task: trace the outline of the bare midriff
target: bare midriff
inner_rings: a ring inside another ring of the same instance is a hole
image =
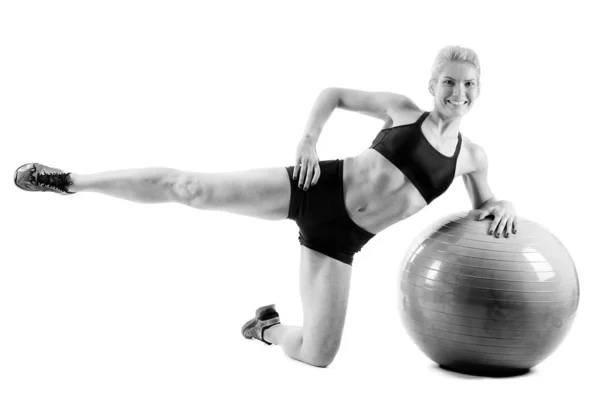
[[[397,167],[375,150],[369,149],[355,157],[349,157],[344,160],[343,181],[345,205],[351,219],[358,225],[371,233],[376,234],[396,223],[405,219],[423,209],[427,204],[423,197],[412,183]]]

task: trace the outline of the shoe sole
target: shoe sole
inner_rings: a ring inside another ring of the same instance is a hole
[[[256,310],[255,317],[244,324],[241,330],[242,335],[247,339],[251,339],[254,337],[248,337],[243,333],[247,330],[251,328],[257,323],[258,319],[262,312],[270,308],[275,308],[275,304],[265,306],[261,307]]]

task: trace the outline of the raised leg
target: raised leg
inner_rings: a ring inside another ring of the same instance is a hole
[[[71,173],[72,184],[70,190],[74,192],[91,191],[141,203],[176,202],[200,209],[224,211],[271,220],[285,219],[288,215],[290,196],[291,192],[289,178],[285,168],[267,168],[236,172],[214,173],[188,172],[169,168],[157,167],[111,171],[92,174],[79,174]]]
[[[326,367],[332,362],[336,355],[340,346],[346,316],[351,277],[351,266],[305,247],[301,245],[300,288],[304,315],[302,327],[279,324],[267,329],[264,333],[264,339],[274,344],[280,345],[288,356],[298,360],[315,366]]]
[[[177,199],[174,193],[174,184],[183,172],[175,169],[160,167],[148,168],[127,169],[88,174],[83,174],[71,173],[70,176],[73,182],[69,189],[71,192],[95,192],[131,201],[142,203],[160,203],[176,201]]]

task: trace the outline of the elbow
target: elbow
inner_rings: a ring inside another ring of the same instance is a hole
[[[329,87],[324,89],[320,92],[319,98],[320,97],[325,99],[332,104],[337,108],[340,106],[341,97],[339,88],[333,87]]]

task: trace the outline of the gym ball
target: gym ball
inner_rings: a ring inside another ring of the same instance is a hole
[[[429,358],[446,369],[475,375],[508,376],[523,373],[546,359],[560,344],[568,332],[574,320],[580,297],[579,283],[575,265],[564,245],[544,227],[530,220],[519,218],[517,234],[497,238],[487,232],[491,224],[491,216],[478,222],[476,212],[463,212],[448,216],[433,224],[421,233],[409,248],[404,258],[399,276],[398,307],[404,325],[409,335]]]

